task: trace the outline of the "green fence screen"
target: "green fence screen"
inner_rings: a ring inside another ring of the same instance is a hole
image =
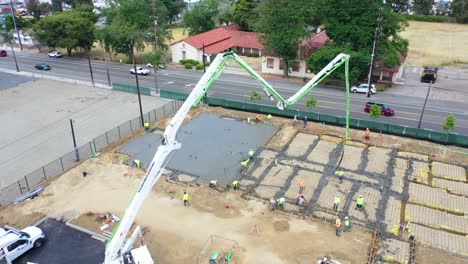
[[[409,137],[433,141],[438,143],[462,146],[463,147],[468,147],[468,137],[452,133],[448,133],[438,132],[426,129],[421,129],[367,120],[350,118],[350,127],[354,128],[363,129],[368,128],[375,131],[381,131],[384,133]],[[299,120],[306,116],[308,120],[313,121],[323,122],[334,125],[345,126],[346,122],[345,117],[309,112],[300,110],[286,109],[282,111],[275,107],[271,106],[225,99],[211,97],[207,97],[205,101],[208,104],[214,106],[218,106],[242,110],[293,118],[296,114]],[[188,94],[164,90],[160,90],[160,97],[177,100],[185,100],[188,96]]]
[[[136,86],[123,84],[117,83],[112,83],[112,89],[114,90],[132,93],[137,93],[137,91]],[[150,88],[140,86],[140,94],[145,95],[151,95],[151,93]]]

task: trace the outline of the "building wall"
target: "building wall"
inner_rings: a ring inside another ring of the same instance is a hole
[[[276,57],[268,56],[262,56],[262,73],[281,75],[283,74],[283,68],[280,69],[280,64],[282,64],[282,59]],[[291,66],[290,64],[289,76],[298,77],[304,77],[311,78],[315,75],[307,71],[307,65],[305,60],[296,60]]]
[[[22,31],[20,29],[19,34],[21,39],[22,45],[32,47],[38,45],[39,43],[31,34],[27,34],[23,35]],[[14,42],[17,44],[19,44],[19,41],[16,33],[12,36],[14,36]]]
[[[202,61],[202,51],[197,49],[189,44],[183,41],[180,42],[173,45],[172,46],[172,61],[175,62],[179,62],[180,60],[187,59],[191,59],[196,60],[200,62]],[[183,54],[185,51],[185,58],[183,58]]]

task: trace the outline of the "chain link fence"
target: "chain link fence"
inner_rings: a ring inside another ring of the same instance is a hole
[[[120,139],[141,128],[141,120],[139,116],[110,130],[95,138],[91,141],[66,154],[55,160],[28,174],[16,182],[0,190],[0,207],[5,206],[13,202],[19,196],[27,192],[32,190],[47,180],[55,177],[75,166],[82,160],[90,158],[93,154],[93,148],[97,152]],[[170,101],[162,106],[147,113],[143,117],[145,121],[149,121],[150,123],[173,114],[180,108],[183,102],[177,101]]]

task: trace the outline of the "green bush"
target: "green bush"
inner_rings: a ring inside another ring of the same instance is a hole
[[[202,70],[204,66],[201,64],[197,64],[196,66],[195,64],[195,69],[198,70]]]
[[[408,20],[418,21],[427,22],[436,22],[441,23],[450,22],[450,18],[446,16],[427,15],[405,15]]]
[[[210,64],[210,62],[209,61],[205,61],[205,66],[209,66]]]
[[[183,66],[185,66],[185,69],[192,69],[193,67],[193,65],[189,63],[187,63]]]
[[[180,60],[179,63],[183,65],[186,65],[184,64],[188,61],[186,60]]]

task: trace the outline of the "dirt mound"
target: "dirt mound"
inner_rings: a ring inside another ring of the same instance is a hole
[[[289,231],[290,226],[288,221],[282,220],[284,221],[275,221],[273,224],[274,229],[275,231],[282,232]]]

